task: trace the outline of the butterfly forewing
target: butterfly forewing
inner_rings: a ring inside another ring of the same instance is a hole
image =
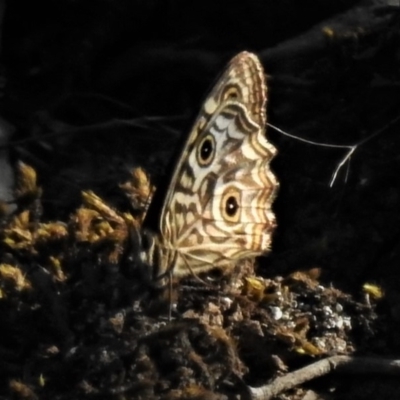
[[[276,224],[271,207],[278,185],[269,165],[276,152],[275,147],[265,139],[266,113],[266,87],[263,69],[257,57],[249,52],[242,52],[233,58],[205,101],[198,117],[187,139],[173,174],[161,214],[159,236],[156,242],[162,261],[161,270],[172,269],[175,277],[206,271],[214,267],[233,265],[237,260],[259,255],[269,250],[272,233]]]

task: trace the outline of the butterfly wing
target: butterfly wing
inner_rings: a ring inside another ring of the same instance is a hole
[[[242,52],[232,59],[204,103],[197,119],[189,135],[175,169],[163,207],[160,222],[160,245],[175,276],[181,276],[231,264],[240,259],[259,255],[269,250],[272,233],[276,224],[271,207],[278,185],[277,181],[269,166],[271,160],[276,152],[275,147],[265,139],[266,113],[266,87],[263,69],[257,57],[249,52]]]

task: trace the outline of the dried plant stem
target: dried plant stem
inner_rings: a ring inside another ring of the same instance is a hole
[[[348,356],[333,356],[314,363],[282,377],[279,377],[269,384],[256,388],[248,387],[248,391],[247,398],[253,400],[269,400],[283,391],[291,389],[300,384],[333,372],[349,374],[373,374],[394,375],[398,376],[400,373],[400,360],[371,358],[356,358]]]

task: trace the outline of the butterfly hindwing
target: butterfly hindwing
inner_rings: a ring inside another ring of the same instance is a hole
[[[163,269],[172,268],[174,276],[182,276],[232,264],[237,260],[258,255],[269,250],[275,219],[271,207],[278,185],[269,165],[276,152],[275,147],[265,139],[266,113],[266,87],[263,69],[257,57],[249,52],[242,52],[233,58],[205,101],[198,117],[187,139],[174,171],[161,213],[159,246],[165,259]]]

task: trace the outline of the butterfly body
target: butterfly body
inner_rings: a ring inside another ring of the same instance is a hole
[[[162,209],[158,235],[154,236],[149,250],[144,255],[145,261],[152,265],[158,264],[160,272],[171,270],[175,277],[182,277],[191,273],[200,273],[216,267],[226,267],[241,259],[256,256],[269,251],[271,236],[276,224],[271,207],[278,185],[276,178],[268,167],[277,150],[265,137],[266,113],[266,87],[263,69],[257,57],[244,51],[233,58],[204,103],[197,119],[187,139],[174,171]]]

